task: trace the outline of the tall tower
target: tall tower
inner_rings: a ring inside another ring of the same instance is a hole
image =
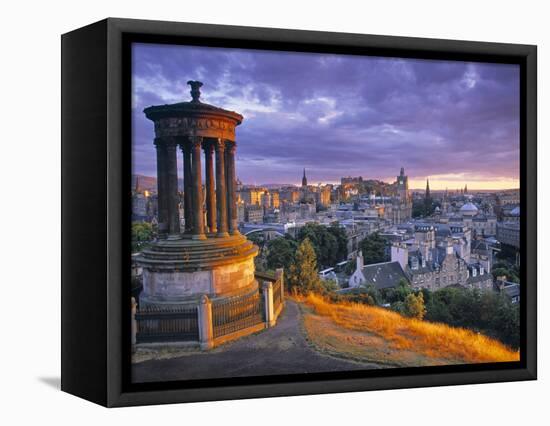
[[[431,198],[430,195],[430,193],[429,180],[427,179],[425,195],[425,199],[427,199]]]
[[[401,202],[405,202],[409,201],[410,198],[408,180],[408,176],[405,175],[404,167],[401,167],[400,174],[397,178],[396,184],[397,190],[397,195]]]
[[[307,185],[307,180],[305,168],[303,170],[302,187],[306,187]]]
[[[395,187],[397,199],[397,202],[392,210],[393,220],[394,223],[401,223],[411,218],[412,216],[412,200],[409,193],[408,176],[405,175],[404,167],[401,167],[400,173],[396,178]]]
[[[424,215],[427,216],[431,214],[431,212],[432,202],[430,193],[429,180],[427,179],[425,195],[424,204]]]
[[[442,210],[445,215],[448,211],[449,204],[448,201],[448,188],[446,188],[445,191],[442,203]]]

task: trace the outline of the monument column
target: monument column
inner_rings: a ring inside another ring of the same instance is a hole
[[[203,138],[199,136],[190,137],[192,157],[192,191],[193,197],[192,209],[193,223],[192,238],[200,240],[206,239],[204,232],[203,198],[202,187],[201,160],[201,147]]]
[[[166,148],[161,138],[155,138],[154,142],[157,153],[157,185],[158,207],[158,225],[159,235],[165,236],[168,231],[168,221],[167,202],[166,195],[167,197],[166,180],[166,169],[165,165],[166,159]]]
[[[191,232],[192,228],[192,206],[193,202],[192,189],[193,188],[192,181],[191,148],[191,144],[186,140],[181,146],[183,154],[184,182],[184,210],[185,228],[185,232]]]
[[[207,225],[210,233],[217,233],[216,214],[215,184],[214,179],[213,156],[214,147],[212,143],[209,142],[204,145],[205,156],[206,190]]]
[[[226,180],[227,184],[228,212],[229,234],[238,234],[237,211],[236,184],[235,158],[236,146],[235,143],[229,143],[226,147],[226,159],[227,163],[226,165],[227,173]]]
[[[177,156],[177,143],[172,139],[168,139],[165,144],[166,148],[166,185],[167,195],[166,199],[168,216],[168,234],[173,237],[179,235],[180,230],[178,205],[179,201],[178,192]]]
[[[223,139],[219,138],[216,142],[215,148],[216,152],[216,182],[217,214],[217,229],[219,238],[228,236],[227,219],[227,210],[225,168],[225,148]]]

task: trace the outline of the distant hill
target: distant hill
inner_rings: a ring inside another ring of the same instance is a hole
[[[135,175],[132,175],[132,189],[136,188],[136,181],[140,182],[139,183],[139,190],[141,191],[145,190],[157,192],[157,178],[138,174]],[[183,192],[183,179],[178,179],[178,190]]]
[[[279,189],[279,188],[295,186],[294,184],[282,183],[268,183],[259,185],[258,186],[267,188],[268,189]]]
[[[131,183],[132,189],[136,189],[136,181],[138,184],[138,189],[141,191],[145,190],[152,191],[152,190],[157,191],[157,178],[138,174],[136,175],[132,175]]]

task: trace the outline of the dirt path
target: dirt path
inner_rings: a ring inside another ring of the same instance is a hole
[[[286,374],[372,369],[382,367],[372,363],[360,363],[336,358],[319,353],[308,344],[302,331],[301,311],[294,302],[287,300],[285,308],[276,326],[254,335],[243,338],[208,352],[190,352],[176,358],[146,361],[134,364],[132,368],[133,382],[139,382],[200,379]]]

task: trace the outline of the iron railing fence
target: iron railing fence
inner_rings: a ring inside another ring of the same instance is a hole
[[[136,343],[148,343],[174,341],[198,341],[199,337],[198,316],[198,310],[196,305],[189,307],[178,307],[169,309],[169,310],[151,307],[141,309],[137,312],[135,317],[137,325]]]
[[[254,292],[242,297],[221,301],[213,301],[212,306],[213,338],[215,338],[227,335],[246,328],[252,327],[265,321],[263,298],[258,291]]]

